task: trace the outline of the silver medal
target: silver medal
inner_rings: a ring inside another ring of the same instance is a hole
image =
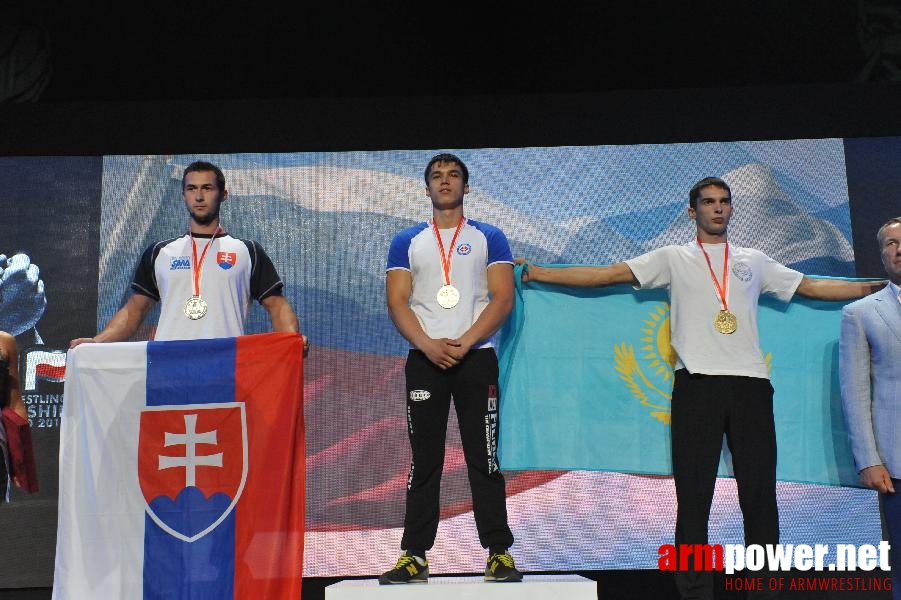
[[[187,300],[184,307],[184,312],[187,317],[192,320],[198,320],[204,317],[207,312],[207,302],[199,296],[193,296]]]

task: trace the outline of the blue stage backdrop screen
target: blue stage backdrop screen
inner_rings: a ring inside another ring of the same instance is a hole
[[[196,159],[214,162],[224,169],[229,195],[222,211],[223,228],[237,237],[259,240],[272,258],[285,283],[285,293],[313,347],[305,366],[306,471],[307,483],[305,577],[372,576],[392,566],[400,549],[409,453],[405,426],[404,360],[409,345],[395,330],[385,306],[385,261],[394,233],[431,217],[423,176],[424,165],[439,151],[455,152],[468,164],[470,193],[465,198],[466,216],[499,226],[510,240],[514,255],[550,263],[611,264],[667,244],[692,240],[694,223],[686,215],[688,188],[704,175],[722,177],[732,186],[735,210],[729,240],[757,249],[806,274],[855,277],[855,247],[877,253],[871,239],[854,245],[843,139],[818,139],[654,145],[365,151],[320,153],[8,158],[0,160],[2,187],[15,201],[18,219],[0,224],[0,254],[27,253],[40,268],[48,309],[19,334],[23,357],[33,354],[31,364],[21,364],[24,391],[38,439],[44,489],[37,497],[14,492],[12,504],[0,507],[0,528],[28,527],[41,533],[31,542],[44,549],[32,585],[49,584],[54,546],[58,420],[62,383],[53,365],[70,338],[90,335],[105,325],[130,294],[129,284],[142,250],[155,241],[184,234],[189,221],[180,192],[182,169]],[[512,550],[522,570],[656,569],[659,545],[672,542],[676,504],[671,477],[588,471],[506,471],[510,525],[517,540]],[[862,489],[779,482],[778,489],[783,543],[875,544],[881,538],[876,494]],[[478,544],[460,440],[451,410],[437,543],[429,555],[433,574],[482,571],[486,553]],[[710,535],[712,543],[741,543],[744,532],[733,479],[719,479],[712,508]],[[268,315],[258,304],[251,309],[248,333],[268,331]],[[68,173],[64,189],[35,184],[35,173]],[[22,584],[7,568],[0,576],[0,588]],[[139,331],[139,340],[152,338],[156,312]]]

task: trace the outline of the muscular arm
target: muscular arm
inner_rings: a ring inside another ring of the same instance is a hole
[[[100,343],[125,341],[133,337],[142,322],[153,306],[154,300],[141,294],[133,294],[126,303],[112,318],[103,330],[92,338],[81,338],[73,339],[70,343],[70,349],[86,342],[93,342]]]
[[[412,276],[410,272],[403,269],[392,269],[387,272],[386,281],[386,295],[389,315],[401,335],[410,342],[413,347],[425,353],[428,359],[442,369],[448,368],[458,363],[465,353],[461,351],[459,342],[445,338],[439,339],[433,339],[426,334],[409,305],[409,298],[412,291]]]
[[[514,295],[513,265],[502,263],[498,263],[487,268],[487,282],[490,301],[475,322],[458,340],[464,355],[471,347],[493,335],[505,321],[513,307]]]
[[[578,287],[601,287],[609,285],[626,283],[635,285],[639,283],[626,263],[621,262],[606,266],[599,266],[549,267],[542,267],[527,263],[528,267],[523,273],[522,278],[523,282],[533,281]],[[516,259],[517,264],[526,263],[521,259]]]
[[[261,303],[270,315],[273,331],[278,332],[299,332],[299,321],[294,311],[285,297],[280,295],[272,295],[263,299]]]
[[[299,320],[290,304],[284,296],[274,295],[263,299],[261,303],[269,314],[274,332],[286,332],[297,333],[300,331]],[[306,335],[302,335],[304,356],[306,357],[309,351],[309,341]]]
[[[849,300],[859,298],[874,293],[886,285],[887,281],[853,281],[826,279],[815,279],[804,276],[795,293],[810,298],[825,300]]]

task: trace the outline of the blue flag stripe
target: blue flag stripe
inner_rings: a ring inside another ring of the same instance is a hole
[[[227,599],[234,597],[235,515],[233,511],[223,522],[207,535],[191,543],[176,538],[160,528],[149,516],[145,516],[144,567],[144,598],[207,600]],[[218,340],[150,342],[147,348],[147,384],[146,401],[148,406],[180,405],[234,401],[236,348],[235,339]],[[188,501],[188,494],[180,494],[177,503],[167,502],[175,508]],[[210,499],[212,511],[222,499],[215,496]]]
[[[147,406],[176,405],[234,401],[235,393],[234,371],[236,358],[236,346],[234,338],[204,340],[200,352],[196,341],[149,342],[147,348]]]

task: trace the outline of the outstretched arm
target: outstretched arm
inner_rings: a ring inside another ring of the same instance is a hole
[[[805,276],[795,292],[809,298],[824,300],[849,300],[859,298],[875,292],[885,287],[888,281],[855,281],[812,278]]]
[[[638,285],[638,281],[627,264],[622,262],[607,266],[540,267],[522,259],[518,258],[514,260],[518,264],[526,264],[527,268],[523,271],[522,282],[532,281],[578,287],[601,287],[616,284],[627,284]]]
[[[83,343],[90,342],[100,343],[125,341],[133,337],[142,322],[153,306],[154,300],[145,295],[134,293],[127,302],[112,318],[104,329],[92,338],[77,338],[70,341],[70,349]]]

